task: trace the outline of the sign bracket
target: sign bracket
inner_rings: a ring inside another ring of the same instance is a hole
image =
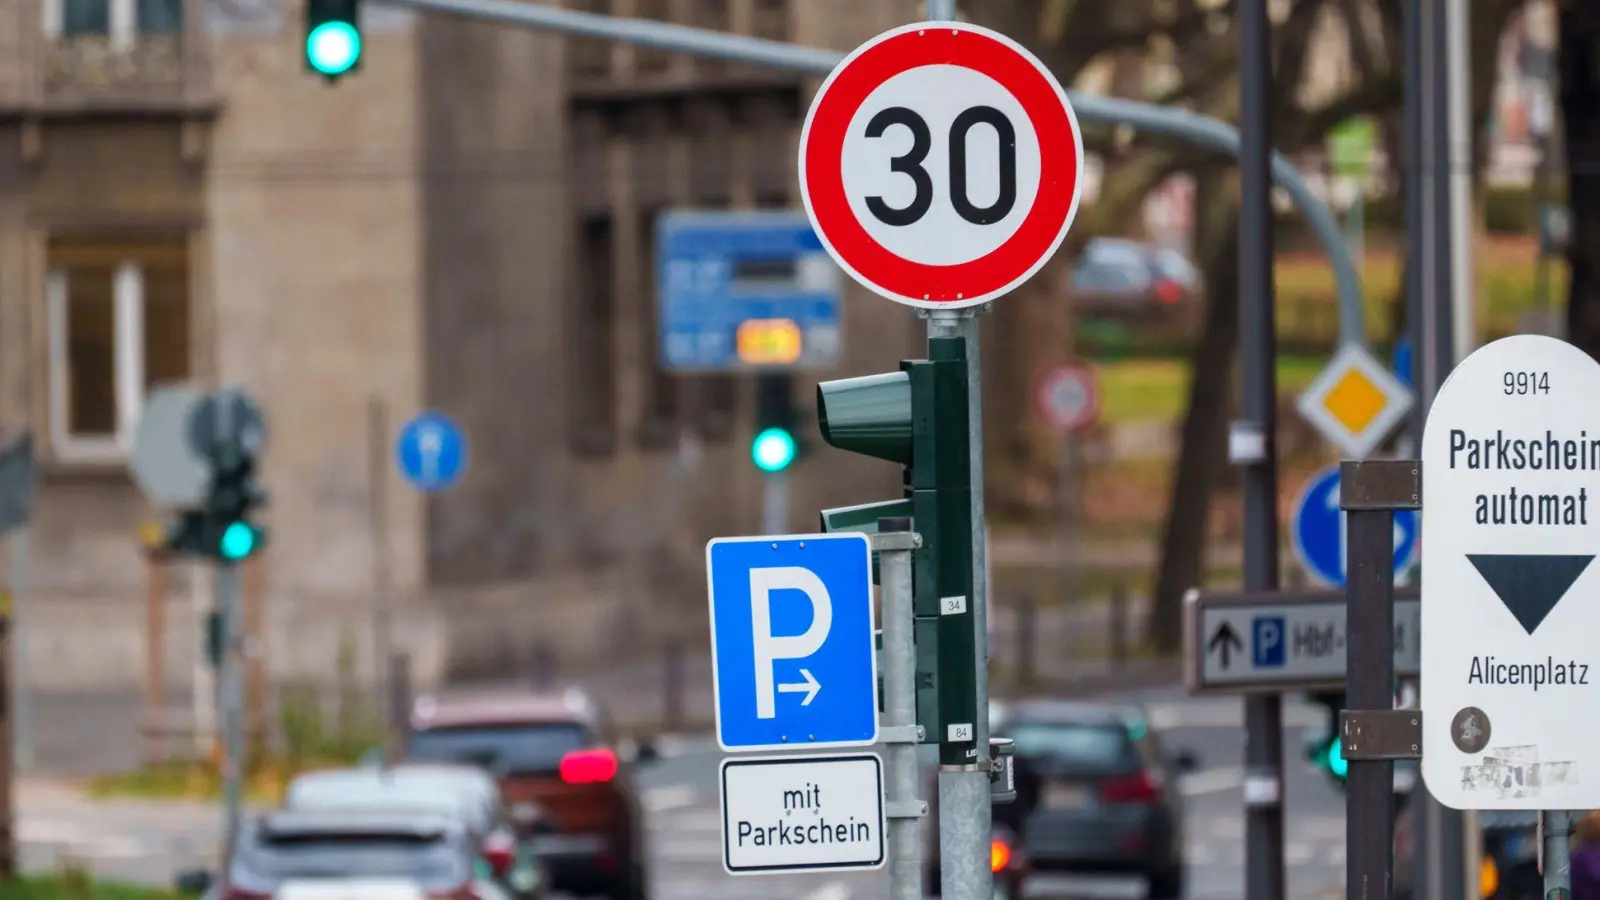
[[[1340,715],[1341,754],[1348,761],[1388,761],[1421,759],[1421,712],[1417,710],[1346,710]]]

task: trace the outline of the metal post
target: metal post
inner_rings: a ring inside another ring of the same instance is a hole
[[[1113,588],[1109,598],[1110,607],[1108,616],[1110,635],[1110,653],[1113,664],[1120,668],[1127,663],[1129,644],[1129,611],[1127,605],[1129,601],[1128,594],[1125,588],[1120,584]]]
[[[216,675],[203,651],[203,645],[197,642],[190,645],[197,648],[193,657],[191,679],[191,702],[194,746],[197,753],[208,758],[213,751],[216,735]],[[196,563],[189,567],[192,618],[196,626],[203,626],[208,618],[213,598],[207,597],[204,564]]]
[[[789,484],[786,472],[767,472],[763,476],[762,511],[761,534],[776,535],[788,533],[789,509]]]
[[[221,663],[221,702],[224,731],[223,775],[224,783],[225,816],[223,861],[226,872],[238,831],[242,807],[243,749],[243,683],[241,665],[243,633],[240,609],[239,570],[235,564],[221,564],[216,567],[217,599],[225,639]]]
[[[1017,601],[1015,630],[1016,676],[1018,685],[1029,688],[1036,682],[1038,675],[1036,650],[1038,645],[1037,624],[1037,607],[1035,597],[1030,593],[1019,597]]]
[[[389,692],[388,715],[387,720],[388,760],[393,761],[401,758],[404,754],[405,738],[409,725],[412,705],[411,662],[409,655],[403,652],[392,654],[389,660],[387,681]]]
[[[11,602],[12,679],[14,707],[12,721],[14,730],[15,768],[22,771],[31,770],[33,761],[32,708],[32,695],[28,683],[28,629],[26,623],[28,567],[31,529],[27,523],[22,523],[10,534]]]
[[[610,16],[512,0],[378,0],[388,5],[629,43],[638,46],[826,76],[845,56],[839,51],[729,34],[665,22]],[[1301,211],[1330,260],[1336,282],[1341,343],[1365,343],[1365,322],[1361,281],[1336,218],[1308,186],[1302,174],[1286,157],[1271,155],[1271,175]],[[1228,156],[1240,153],[1240,133],[1225,122],[1173,108],[1069,90],[1067,95],[1080,121],[1123,125],[1186,140]],[[950,11],[953,3],[934,0],[933,11]]]
[[[880,518],[877,533],[872,539],[879,556],[882,612],[883,716],[888,774],[887,811],[890,900],[923,900],[923,866],[921,856],[920,820],[925,807],[918,798],[920,778],[917,751],[920,729],[916,726],[915,654],[912,570],[912,550],[921,544],[917,535],[910,533],[910,518]]]
[[[1420,507],[1420,467],[1414,460],[1376,460],[1341,464],[1341,509],[1345,511],[1348,554],[1347,594],[1348,598],[1346,709],[1339,726],[1349,768],[1346,784],[1347,896],[1354,900],[1389,900],[1394,894],[1393,873],[1394,807],[1393,762],[1386,739],[1396,726],[1394,704],[1394,610],[1393,545],[1394,509]],[[1408,718],[1419,735],[1417,713],[1402,709],[1400,716]]]
[[[392,575],[387,494],[388,442],[387,410],[381,398],[373,397],[369,400],[368,419],[368,501],[369,533],[372,544],[371,556],[373,593],[372,620],[372,640],[375,696],[385,696],[394,690],[393,686],[387,683],[393,650],[392,619]],[[386,730],[391,732],[404,723],[385,722]]]
[[[1540,813],[1540,820],[1542,835],[1542,873],[1546,900],[1571,900],[1570,844],[1571,822],[1570,812],[1565,810],[1547,810]]]
[[[18,864],[17,825],[15,790],[15,742],[13,738],[13,709],[0,708],[0,879],[8,880],[17,874]],[[9,603],[0,606],[0,699],[13,697],[13,683],[20,680],[14,668],[13,643],[16,634],[11,621],[12,610]],[[8,551],[14,558],[18,550],[14,536]],[[9,596],[0,596],[0,600],[9,600]],[[7,708],[15,703],[6,703]]]
[[[1081,583],[1081,568],[1082,564],[1079,528],[1081,517],[1081,488],[1080,441],[1077,433],[1067,433],[1062,440],[1063,453],[1061,464],[1061,524],[1062,542],[1060,562],[1061,568],[1060,574],[1061,602],[1070,604],[1077,601]]]
[[[1279,565],[1275,431],[1276,394],[1273,271],[1274,250],[1271,187],[1271,29],[1266,0],[1246,0],[1239,5],[1240,149],[1241,204],[1239,278],[1241,369],[1244,422],[1241,430],[1253,439],[1239,441],[1234,458],[1244,464],[1244,584],[1246,591],[1276,591]],[[1282,700],[1276,695],[1246,697],[1246,769],[1243,792],[1246,809],[1246,900],[1281,900],[1286,897],[1282,768]]]

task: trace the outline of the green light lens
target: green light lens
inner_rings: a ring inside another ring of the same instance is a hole
[[[359,58],[362,50],[361,36],[355,27],[347,22],[327,22],[316,27],[308,36],[306,42],[307,59],[314,69],[326,75],[338,75],[351,69]]]
[[[769,428],[756,435],[751,447],[752,459],[757,467],[766,472],[778,472],[788,467],[792,462],[796,454],[796,445],[793,436],[787,431],[781,428]]]
[[[219,550],[223,558],[231,560],[240,560],[250,555],[257,542],[256,531],[244,522],[233,522],[225,529],[221,538]]]
[[[1337,777],[1342,778],[1346,777],[1348,772],[1348,762],[1342,755],[1342,742],[1336,739],[1330,742],[1327,752],[1327,764],[1331,773]]]

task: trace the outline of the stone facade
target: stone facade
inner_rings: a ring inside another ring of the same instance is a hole
[[[331,676],[341,633],[368,647],[377,531],[386,535],[398,644],[416,654],[423,678],[506,672],[546,643],[571,667],[647,651],[656,638],[703,639],[703,540],[756,528],[761,482],[747,460],[751,387],[742,376],[670,376],[657,370],[653,347],[651,216],[665,208],[795,206],[794,144],[814,80],[444,17],[425,19],[368,6],[363,68],[331,87],[302,68],[300,14],[293,0],[182,0],[181,30],[139,35],[127,0],[111,0],[110,34],[76,34],[62,13],[94,0],[0,0],[0,21],[22,23],[21,33],[0,30],[0,424],[31,426],[41,438],[45,472],[29,555],[30,680],[48,688],[131,686],[141,678],[146,567],[134,531],[150,511],[125,476],[125,455],[144,386],[172,380],[245,386],[268,412],[271,547],[261,563],[269,665],[280,676]],[[589,0],[586,9],[676,21],[843,49],[915,13],[917,3],[843,0]],[[447,411],[469,431],[472,464],[460,486],[427,500],[394,473],[387,440],[401,420],[426,407]],[[792,527],[810,528],[817,507],[893,497],[898,476],[891,466],[833,457],[796,466]],[[917,350],[920,322],[887,302],[853,291],[847,302],[845,375],[881,370]],[[197,639],[188,597],[206,584],[194,574],[171,580],[168,681],[183,682]],[[810,382],[796,378],[801,408],[812,407]]]

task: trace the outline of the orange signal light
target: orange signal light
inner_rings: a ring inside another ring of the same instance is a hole
[[[1008,844],[1001,840],[991,840],[991,872],[999,872],[1003,870],[1010,864],[1012,852]]]

